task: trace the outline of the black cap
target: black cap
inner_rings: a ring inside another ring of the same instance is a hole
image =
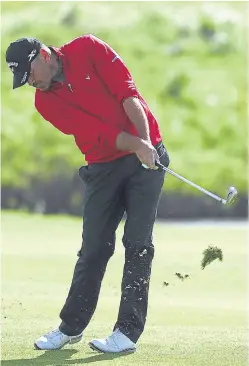
[[[6,52],[6,61],[9,67],[14,74],[13,83],[13,89],[17,88],[24,85],[28,80],[30,73],[31,63],[38,55],[42,45],[40,41],[34,38],[21,38],[11,43],[8,48]]]

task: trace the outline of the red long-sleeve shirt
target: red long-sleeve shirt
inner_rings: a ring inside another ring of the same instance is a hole
[[[157,121],[149,109],[147,104],[138,91],[126,66],[119,56],[109,45],[92,35],[87,35],[77,38],[59,48],[52,48],[62,61],[65,79],[64,83],[55,83],[49,91],[36,90],[35,99],[35,107],[44,119],[48,121],[65,134],[74,136],[76,144],[84,155],[87,163],[107,162],[130,153],[118,150],[116,146],[116,139],[118,134],[123,131],[137,136],[138,134],[134,125],[127,116],[123,107],[123,101],[129,97],[136,97],[140,100],[148,119],[152,144],[156,144],[161,141],[160,133]]]

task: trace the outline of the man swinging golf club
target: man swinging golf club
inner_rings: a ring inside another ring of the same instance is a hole
[[[82,246],[79,253],[68,295],[60,314],[61,321],[58,328],[44,335],[35,341],[35,349],[46,350],[60,349],[67,344],[79,342],[96,309],[102,280],[109,260],[115,249],[115,233],[125,211],[127,216],[122,243],[125,248],[125,260],[122,283],[122,291],[118,317],[111,334],[106,338],[92,340],[90,344],[91,348],[103,352],[132,352],[136,350],[136,344],[144,329],[146,320],[151,269],[154,252],[152,233],[159,199],[164,179],[165,171],[156,168],[156,161],[161,162],[166,168],[169,164],[169,157],[163,144],[156,118],[139,92],[126,66],[117,53],[106,43],[92,35],[85,35],[75,39],[59,48],[48,47],[35,38],[21,38],[10,44],[6,52],[6,61],[14,76],[13,89],[27,84],[36,88],[35,97],[35,107],[42,117],[64,134],[74,136],[76,144],[88,163],[79,169],[80,176],[86,185],[84,200]],[[150,168],[145,170],[142,164]]]

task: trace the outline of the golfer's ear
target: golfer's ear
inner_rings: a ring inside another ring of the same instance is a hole
[[[49,53],[48,51],[47,53],[47,50],[43,48],[41,48],[40,51],[40,57],[46,62],[48,62],[49,61],[51,57]]]

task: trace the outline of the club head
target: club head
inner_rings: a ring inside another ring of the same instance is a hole
[[[226,201],[226,205],[231,205],[235,202],[238,195],[237,189],[234,187],[229,187],[228,193]]]

